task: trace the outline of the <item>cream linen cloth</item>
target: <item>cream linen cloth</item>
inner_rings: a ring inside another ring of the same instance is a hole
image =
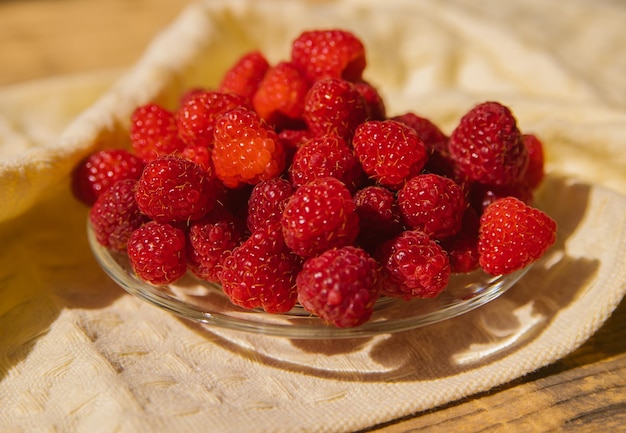
[[[338,1],[313,7],[296,2],[212,1],[194,4],[158,36],[142,58],[121,76],[109,73],[34,82],[2,90],[0,100],[0,432],[345,432],[367,428],[474,394],[523,376],[572,352],[600,327],[623,297],[626,287],[626,152],[626,27],[626,6],[621,2],[535,0],[501,1]],[[368,50],[367,78],[382,89],[392,115],[409,109],[432,118],[448,133],[462,114],[477,102],[496,99],[512,107],[524,132],[536,132],[546,144],[548,174],[537,203],[560,223],[557,244],[514,288],[490,304],[458,318],[408,332],[354,340],[301,341],[201,328],[126,294],[100,271],[88,248],[85,231],[86,209],[73,200],[67,188],[69,170],[82,155],[115,140],[127,140],[128,117],[134,106],[153,100],[172,105],[182,89],[201,83],[215,84],[224,68],[247,49],[259,47],[275,62],[288,56],[289,41],[304,28],[349,27],[362,37]]]

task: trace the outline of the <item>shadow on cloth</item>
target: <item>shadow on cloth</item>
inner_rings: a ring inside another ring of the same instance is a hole
[[[0,366],[0,381],[10,368],[25,358],[41,336],[45,335],[64,308],[96,309],[108,305],[125,292],[107,277],[98,266],[89,248],[86,237],[87,208],[75,201],[67,187],[57,185],[51,187],[47,198],[23,215],[0,224],[0,334],[0,358],[7,361]]]
[[[567,256],[565,246],[567,241],[577,229],[587,210],[590,186],[554,177],[546,179],[543,190],[548,190],[549,201],[538,200],[538,205],[558,222],[557,242],[545,256],[512,288],[499,298],[465,315],[415,330],[366,338],[327,340],[302,340],[260,336],[213,329],[208,330],[197,324],[187,323],[198,332],[208,334],[216,343],[237,354],[268,365],[304,374],[349,381],[409,381],[438,379],[496,361],[528,344],[546,328],[559,310],[572,303],[597,272],[599,267],[597,260]]]

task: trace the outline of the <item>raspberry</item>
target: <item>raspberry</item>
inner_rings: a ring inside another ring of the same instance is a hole
[[[130,135],[132,146],[136,155],[147,162],[154,160],[156,157],[178,153],[185,147],[185,143],[179,138],[177,124],[174,113],[155,103],[151,103],[139,107],[134,110],[131,119],[131,124]]]
[[[210,282],[219,282],[221,269],[224,260],[231,251],[240,244],[243,236],[234,217],[221,206],[217,206],[201,219],[190,223],[188,234],[188,267],[195,276]]]
[[[438,296],[448,284],[450,275],[450,268],[448,256],[438,243],[433,240],[425,233],[418,230],[409,230],[386,242],[380,250],[380,262],[383,267],[383,274],[386,278],[385,283],[382,289],[382,294],[408,300],[414,298],[433,298]]]
[[[122,149],[110,149],[94,152],[79,162],[75,167],[71,175],[71,187],[74,197],[79,201],[88,206],[92,206],[100,195],[118,181],[125,179],[139,179],[145,164],[141,159],[127,151]]]
[[[429,153],[433,153],[435,151],[443,153],[447,153],[447,144],[448,138],[440,129],[437,125],[427,118],[418,115],[412,112],[408,112],[401,115],[392,117],[391,119],[402,123],[413,128],[421,139]]]
[[[135,188],[137,181],[133,179],[125,179],[117,182],[99,196],[89,213],[89,217],[94,234],[98,242],[103,246],[116,252],[126,252],[128,240],[132,232],[144,223],[148,221],[147,217],[140,212],[135,199]]]
[[[304,123],[302,117],[305,96],[309,88],[309,84],[296,66],[288,62],[281,62],[268,70],[252,100],[253,107],[260,117],[268,123],[278,129],[291,128]]]
[[[367,64],[364,46],[360,39],[350,32],[338,29],[330,29],[328,30],[318,30],[306,31],[299,35],[292,43],[291,60],[303,71],[308,80],[312,83],[319,80],[329,78],[339,78],[351,81],[359,81]]]
[[[488,206],[481,217],[478,242],[479,262],[484,271],[493,275],[507,274],[523,268],[539,259],[554,243],[556,239],[556,222],[543,212],[525,204],[520,200],[513,197],[505,197],[497,200]]]
[[[315,138],[300,146],[296,151],[288,171],[290,180],[295,187],[301,186],[317,178],[330,176],[341,180],[351,191],[355,191],[365,178],[364,173],[357,158],[342,138],[331,135],[326,135]]]
[[[533,192],[525,183],[517,183],[502,185],[488,185],[475,182],[470,182],[468,190],[468,200],[480,216],[488,205],[501,198],[510,197],[514,197],[529,205],[533,203]]]
[[[279,177],[260,182],[254,186],[248,200],[247,228],[252,232],[260,228],[269,223],[280,222],[287,201],[293,192],[293,188],[291,184],[287,179]]]
[[[451,272],[456,273],[468,273],[478,269],[479,265],[478,243],[479,217],[474,208],[468,207],[465,212],[463,217],[461,229],[459,233],[441,240],[440,244],[447,253],[449,258]]]
[[[231,301],[235,304],[248,309],[261,308],[270,313],[281,313],[289,311],[295,304],[297,300],[297,292],[295,287],[296,274],[301,270],[301,260],[286,247],[282,233],[280,223],[272,223],[258,229],[226,258],[222,266],[221,279],[222,288]]]
[[[316,257],[310,258],[304,263],[302,271],[297,275],[296,282],[299,302],[306,310],[319,317],[326,322],[341,328],[353,327],[363,324],[371,317],[374,305],[379,295],[379,274],[377,262],[363,250],[352,246],[347,246],[342,248],[329,250]]]
[[[132,232],[127,247],[128,256],[132,267],[137,276],[147,282],[157,285],[174,283],[186,273],[187,265],[185,232],[167,223],[161,223],[154,221],[150,221]]]
[[[214,171],[211,159],[211,153],[210,149],[202,145],[190,145],[185,147],[179,155],[179,156],[183,158],[191,161],[203,168],[209,178],[212,179],[214,178]]]
[[[269,63],[263,54],[258,51],[252,51],[239,58],[224,75],[217,89],[220,93],[234,93],[245,97],[251,100],[258,88],[265,74],[269,68]]]
[[[403,187],[398,192],[398,205],[404,222],[411,228],[421,230],[433,238],[440,239],[456,234],[460,230],[463,215],[467,206],[462,188],[449,178],[433,174],[422,174],[409,179]]]
[[[451,135],[448,145],[449,152],[458,169],[467,179],[487,184],[502,185],[518,181],[525,172],[528,162],[528,154],[514,117],[509,108],[499,103],[488,101],[476,106],[463,116]]]
[[[218,119],[215,128],[215,140],[212,157],[216,176],[228,187],[233,188],[245,183],[252,184],[278,176],[283,171],[285,164],[285,154],[283,146],[274,130],[263,122],[256,113],[241,106],[226,113]]]
[[[202,168],[191,161],[175,156],[163,156],[147,164],[137,184],[136,197],[140,210],[152,219],[162,222],[173,222],[199,219],[214,207],[216,200],[216,193],[213,183]]]
[[[522,134],[522,139],[528,154],[528,164],[522,183],[532,190],[536,189],[541,183],[544,177],[544,159],[543,144],[537,136],[533,134]]]
[[[317,82],[310,88],[305,97],[305,102],[303,116],[308,127],[314,135],[320,135],[335,134],[349,143],[357,126],[366,120],[368,115],[368,107],[364,98],[351,82],[339,79],[326,79]]]
[[[228,111],[242,106],[250,107],[250,102],[246,97],[232,93],[225,93],[214,91],[206,91],[198,90],[185,97],[177,111],[178,131],[180,138],[188,145],[202,145],[210,148],[214,140],[214,132],[216,121],[220,116]]]
[[[330,176],[313,180],[297,189],[287,203],[281,220],[286,244],[297,254],[303,257],[310,257],[321,253],[328,249],[350,245],[356,239],[359,229],[359,223],[354,204],[349,189],[339,180]]]
[[[375,120],[382,120],[386,119],[386,106],[382,97],[377,88],[368,82],[364,81],[354,82],[354,85],[357,90],[363,97],[366,103],[368,110],[368,119]]]
[[[401,217],[395,196],[393,192],[383,187],[377,186],[368,186],[361,189],[356,192],[353,199],[356,206],[356,211],[359,217],[360,227],[357,243],[369,251],[374,251],[377,246],[383,242],[399,234],[403,229]]]
[[[420,173],[427,160],[427,154],[424,144],[412,128],[401,123],[391,120],[383,121],[368,121],[358,126],[353,139],[354,152],[360,161],[365,172],[380,184],[394,190],[400,189],[406,180]]]

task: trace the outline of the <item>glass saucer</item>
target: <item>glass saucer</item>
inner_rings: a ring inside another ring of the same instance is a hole
[[[129,293],[178,316],[212,327],[297,339],[329,339],[366,337],[409,330],[450,319],[475,309],[493,300],[508,290],[528,271],[529,267],[505,276],[491,276],[481,271],[465,274],[452,274],[448,287],[436,299],[419,299],[408,301],[390,298],[381,298],[377,303],[371,319],[361,326],[352,328],[338,328],[324,324],[319,318],[311,315],[301,307],[297,306],[288,313],[272,314],[257,310],[247,310],[232,304],[218,285],[198,279],[189,273],[175,284],[157,286],[146,283],[135,275],[126,256],[109,250],[98,243],[88,221],[87,230],[89,244],[98,263],[108,276]]]

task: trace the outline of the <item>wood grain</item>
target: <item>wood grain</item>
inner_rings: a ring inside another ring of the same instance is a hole
[[[520,431],[537,432],[570,431],[575,432],[626,431],[626,302],[622,302],[608,322],[576,352],[552,365],[502,387],[432,410],[370,428],[368,432],[388,433],[411,432],[465,432]],[[127,66],[141,53],[156,32],[172,21],[189,1],[145,0],[47,0],[11,1],[0,1],[0,86],[43,77],[108,68]]]

